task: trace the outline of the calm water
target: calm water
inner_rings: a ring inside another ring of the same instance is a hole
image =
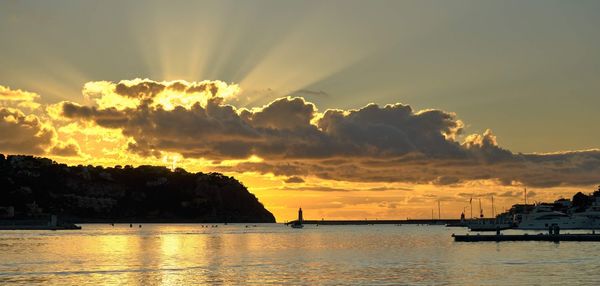
[[[0,284],[19,285],[113,285],[253,284],[303,284],[307,285],[372,284],[387,285],[408,284],[439,285],[524,285],[581,284],[598,285],[600,281],[600,243],[588,242],[563,242],[558,244],[546,242],[456,243],[450,237],[452,232],[465,232],[461,229],[435,226],[308,226],[300,230],[273,224],[247,228],[243,225],[221,225],[217,228],[202,228],[198,225],[145,225],[141,228],[131,228],[127,225],[83,225],[82,231],[0,231]]]

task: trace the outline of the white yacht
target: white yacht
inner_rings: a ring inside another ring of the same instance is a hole
[[[585,211],[581,212],[575,212],[572,216],[579,217],[584,217],[589,219],[592,226],[592,228],[600,228],[600,197],[595,197],[595,200],[590,207],[588,207]]]
[[[521,219],[517,227],[518,229],[535,230],[547,230],[551,225],[556,225],[562,229],[589,229],[594,228],[592,221],[589,217],[582,215],[574,215],[572,216],[562,212],[553,211],[551,205],[543,205],[541,204],[534,207],[533,211],[521,215]]]

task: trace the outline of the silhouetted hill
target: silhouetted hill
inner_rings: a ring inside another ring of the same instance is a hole
[[[151,222],[275,222],[274,216],[236,179],[217,173],[189,173],[182,169],[170,170],[164,167],[148,166],[131,167],[71,166],[57,163],[49,159],[29,156],[5,156],[0,153],[0,206],[14,206],[16,216],[26,216],[39,212],[56,214],[74,222],[112,221]]]

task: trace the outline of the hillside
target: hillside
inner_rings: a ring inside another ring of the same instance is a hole
[[[274,216],[236,179],[217,173],[190,173],[182,169],[170,170],[164,167],[150,166],[134,167],[69,166],[44,158],[16,155],[6,156],[0,154],[0,206],[13,206],[16,217],[32,216],[40,213],[53,214],[73,222],[242,222],[275,222]]]

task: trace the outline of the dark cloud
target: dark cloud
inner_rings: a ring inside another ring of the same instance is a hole
[[[35,115],[26,115],[17,109],[0,107],[0,149],[3,153],[22,154],[44,154],[46,149],[52,144],[56,135],[53,128],[44,125],[42,121]]]
[[[313,129],[309,121],[315,117],[316,109],[313,104],[305,102],[302,98],[296,97],[294,98],[280,98],[263,107],[261,110],[253,112],[246,110],[242,110],[241,117],[248,123],[255,128],[282,130],[289,130],[296,133],[298,128],[303,129],[308,128]]]
[[[67,157],[76,156],[80,156],[81,154],[80,146],[74,143],[63,143],[61,142],[52,147],[49,152],[50,154],[55,155]]]
[[[287,178],[285,181],[285,183],[301,183],[306,182],[301,177],[295,176],[294,176]]]
[[[408,106],[399,104],[384,106],[370,105],[358,110],[346,112],[339,110],[327,110],[321,118],[316,119],[316,107],[300,98],[281,98],[259,109],[249,110],[238,110],[232,106],[223,104],[221,97],[207,99],[206,105],[196,104],[188,108],[179,106],[169,111],[158,105],[152,105],[152,100],[144,101],[135,109],[118,110],[114,108],[101,109],[69,103],[62,104],[65,117],[91,120],[103,127],[123,129],[123,134],[132,137],[136,142],[130,149],[144,155],[158,150],[179,152],[188,157],[202,157],[214,160],[246,158],[252,154],[267,159],[293,159],[347,157],[377,157],[398,156],[413,152],[434,156],[448,157],[465,156],[464,151],[459,144],[445,137],[458,135],[463,125],[453,114],[432,110],[416,113]],[[133,93],[137,94],[156,89],[145,84],[140,88],[136,87]]]
[[[143,81],[130,85],[122,82],[117,84],[115,87],[115,92],[120,95],[137,98],[152,98],[165,89],[166,87],[164,84],[148,80],[143,80]],[[179,88],[180,85],[176,84],[176,88]]]
[[[460,182],[460,178],[453,176],[439,176],[441,177],[437,177],[433,182],[434,184],[439,185],[449,185],[456,184]]]
[[[487,160],[478,161],[475,157],[456,159],[425,158],[406,160],[395,158],[365,161],[358,158],[349,158],[335,166],[328,165],[319,160],[306,160],[259,162],[245,162],[234,167],[229,171],[249,171],[287,176],[299,175],[306,176],[311,175],[326,179],[372,182],[401,182],[425,184],[430,183],[442,185],[455,184],[473,180],[490,179],[504,185],[521,184],[537,187],[572,186],[588,186],[600,182],[600,168],[594,167],[600,160],[600,151],[587,151],[563,155],[535,155],[536,161],[530,161],[530,155],[512,155],[510,159],[504,159],[499,162],[491,162]],[[556,165],[554,156],[560,156],[564,162]],[[548,156],[547,160],[539,160],[539,156]]]
[[[281,188],[282,190],[301,191],[306,191],[327,192],[348,192],[357,191],[354,189],[339,188],[333,187],[313,185],[309,186],[300,186],[296,187],[286,186]]]
[[[305,191],[331,192],[344,192],[367,191],[377,192],[388,191],[408,191],[413,190],[409,188],[395,187],[385,187],[359,188],[354,187],[350,188],[331,187],[327,186],[306,184],[308,185],[292,186],[287,185],[281,188],[282,190]],[[303,181],[296,181],[293,183],[301,183],[305,181],[298,177],[290,177],[290,179],[295,178],[302,180]],[[286,183],[289,183],[286,179]]]
[[[81,118],[85,119],[90,118],[94,118],[94,120],[97,124],[105,127],[114,128],[120,127],[128,121],[127,115],[125,113],[114,108],[104,109],[99,110],[95,107],[80,106],[80,105],[68,102],[64,102],[62,106],[62,111],[64,116],[71,118]]]
[[[184,81],[162,82],[158,82],[147,79],[138,79],[131,81],[122,81],[115,85],[114,90],[115,93],[123,96],[142,99],[151,99],[155,97],[160,93],[167,89],[180,92],[187,93],[210,92],[211,96],[216,96],[219,90],[219,86],[223,83],[218,81],[206,81],[189,83]]]
[[[243,159],[253,155],[263,158],[263,162],[247,162],[232,166],[218,168],[222,171],[252,171],[292,177],[310,175],[325,179],[353,181],[428,183],[443,185],[452,185],[471,180],[490,179],[506,185],[519,183],[540,187],[567,185],[588,185],[600,182],[600,151],[596,150],[551,154],[515,154],[498,146],[496,138],[489,130],[480,135],[470,135],[461,143],[455,140],[462,133],[463,123],[452,113],[439,110],[413,111],[410,106],[401,104],[380,106],[373,104],[354,110],[329,110],[319,113],[316,106],[299,97],[280,98],[260,108],[239,109],[224,103],[220,89],[225,87],[222,82],[204,82],[198,83],[176,82],[167,84],[143,80],[132,84],[122,83],[116,85],[115,91],[123,96],[143,98],[137,107],[122,109],[85,106],[69,103],[63,105],[64,117],[90,121],[107,128],[117,128],[135,141],[129,145],[129,150],[145,156],[159,156],[162,151],[177,152],[187,157],[200,157],[216,161],[227,159]],[[189,106],[176,106],[170,109],[154,103],[154,98],[165,89],[180,92],[183,99],[189,92],[210,91],[209,99]]]

